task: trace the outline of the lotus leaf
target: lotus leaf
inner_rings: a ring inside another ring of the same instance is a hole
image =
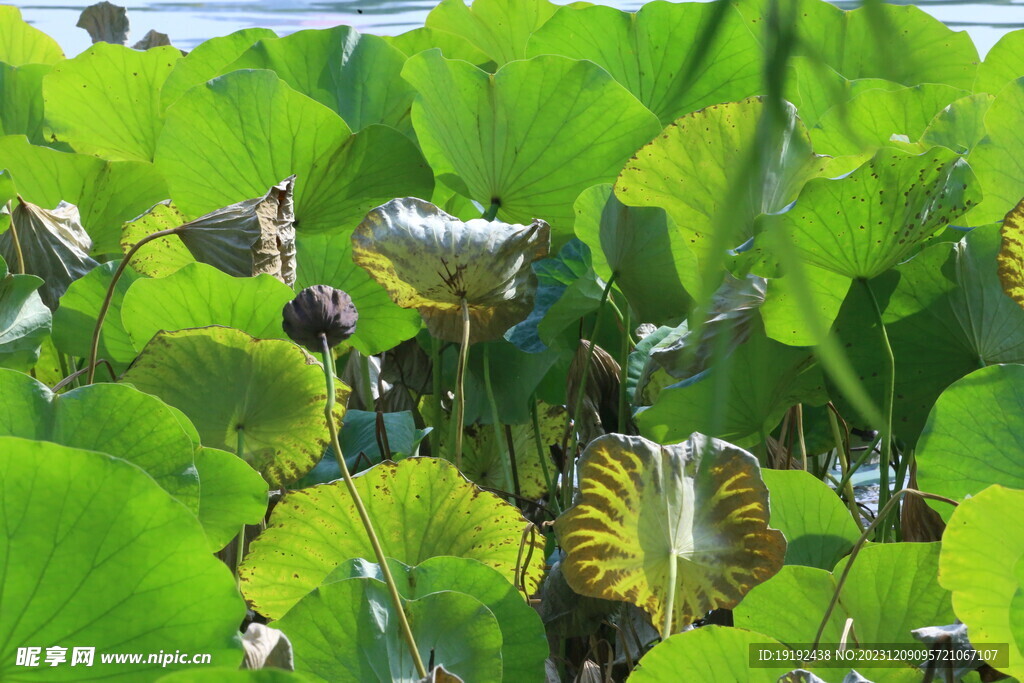
[[[140,350],[161,330],[176,330],[214,325],[233,327],[259,339],[286,339],[281,327],[281,309],[294,295],[291,289],[269,275],[240,278],[231,276],[203,263],[192,263],[166,277],[137,280],[126,293],[121,308],[121,319],[135,349]]]
[[[822,172],[825,161],[812,154],[808,134],[791,104],[785,107],[786,126],[781,137],[772,146],[768,172],[751,176],[749,190],[741,195],[737,205],[728,204],[738,169],[748,165],[751,151],[761,138],[759,123],[765,108],[762,98],[751,98],[738,102],[716,105],[682,117],[668,126],[654,141],[641,148],[627,164],[616,181],[615,192],[620,202],[631,206],[662,207],[683,233],[692,250],[701,258],[714,248],[726,249],[738,246],[751,237],[752,218],[760,213],[779,211],[795,198],[806,181]],[[739,224],[728,228],[733,231],[726,235],[715,235],[727,207],[739,218]]]
[[[10,273],[4,260],[0,257],[0,367],[22,370],[27,370],[35,365],[40,353],[40,346],[49,334],[51,326],[51,312],[43,303],[37,291],[44,281],[34,275],[15,275]]]
[[[918,482],[924,490],[961,501],[995,484],[1024,488],[1024,465],[1018,455],[1024,448],[1024,437],[1019,422],[1024,406],[1024,365],[994,365],[977,370],[953,383],[936,400],[919,439],[917,448]],[[948,513],[949,507],[937,507],[941,513]]]
[[[268,485],[259,474],[232,453],[212,448],[201,447],[196,450],[194,456],[201,483],[198,517],[206,532],[212,552],[220,550],[238,535],[240,528],[246,524],[256,525],[262,521],[267,509]]]
[[[530,406],[533,392],[542,392],[545,381],[564,358],[562,352],[552,349],[541,353],[525,354],[504,339],[477,345],[470,350],[466,373],[466,412],[465,423],[469,425],[477,421],[488,424],[494,420],[486,390],[483,357],[488,356],[489,371],[494,397],[501,421],[511,425],[532,423]],[[455,380],[454,361],[451,367],[443,361],[444,381]],[[554,381],[564,386],[562,377]],[[564,396],[556,402],[564,402]],[[549,397],[544,400],[555,401]]]
[[[126,8],[106,2],[100,2],[86,8],[81,12],[76,26],[82,28],[88,32],[93,43],[102,42],[123,45],[127,42],[130,24]]]
[[[984,117],[984,124],[987,135],[971,152],[969,159],[984,192],[984,201],[964,218],[967,225],[982,225],[1000,220],[1017,205],[1024,193],[1024,169],[1019,162],[1024,145],[1024,130],[1019,125],[1018,116],[1024,103],[1024,78],[1009,83],[995,94],[996,96]]]
[[[645,609],[665,637],[666,607],[672,605],[672,632],[679,631],[712,609],[733,607],[755,585],[771,577],[782,565],[786,547],[782,533],[768,527],[768,493],[760,477],[756,458],[731,444],[697,434],[673,446],[661,446],[646,439],[613,434],[594,439],[581,457],[579,474],[582,498],[556,521],[555,530],[567,554],[562,570],[572,588],[583,595],[629,601]]]
[[[811,180],[804,188],[794,208],[784,213],[764,217],[762,229],[784,231],[796,252],[805,262],[851,278],[874,278],[911,255],[923,241],[977,203],[980,197],[970,168],[963,159],[949,150],[938,147],[915,157],[896,150],[882,149],[868,162],[846,177],[835,180],[822,178]]]
[[[1009,667],[999,667],[1003,673],[1019,678],[1024,676],[1024,632],[1019,616],[1024,579],[1024,527],[1011,523],[1024,503],[1024,491],[994,484],[964,502],[954,511],[944,534],[939,562],[939,584],[952,592],[953,607],[957,618],[967,625],[973,643],[1009,643]],[[989,557],[991,561],[979,563],[978,557]]]
[[[453,591],[471,596],[485,605],[496,617],[502,633],[502,680],[512,683],[534,680],[543,672],[547,649],[544,643],[544,628],[537,613],[523,598],[522,594],[497,571],[474,559],[451,557],[434,557],[412,568],[394,560],[389,563],[402,597],[412,600],[440,591]],[[368,577],[383,581],[379,565],[361,560],[352,560],[341,565],[326,579],[324,583],[351,578]]]
[[[117,253],[123,222],[135,217],[168,196],[167,184],[151,164],[135,161],[107,161],[88,155],[62,152],[30,144],[23,136],[7,136],[0,139],[0,168],[7,168],[13,177],[19,194],[27,201],[45,207],[53,207],[63,200],[78,206],[83,226],[93,240],[95,253]]]
[[[350,579],[320,586],[303,598],[276,624],[289,635],[295,647],[296,670],[322,679],[341,683],[388,682],[417,683],[421,680],[401,639],[391,599],[383,582],[372,579]],[[442,664],[464,680],[497,683],[502,680],[502,633],[494,614],[478,600],[466,594],[444,590],[406,602],[404,606],[409,624],[423,660]]]
[[[995,97],[985,92],[963,97],[953,102],[937,114],[928,125],[921,138],[921,143],[929,145],[941,145],[962,154],[970,152],[983,140],[986,134],[984,119]]]
[[[194,463],[192,443],[182,429],[177,419],[161,401],[126,386],[103,384],[85,386],[63,394],[54,394],[43,384],[27,375],[9,370],[0,370],[0,383],[3,409],[0,413],[0,434],[25,438],[41,439],[68,446],[104,452],[128,460],[144,470],[162,487],[179,500],[194,513],[199,509],[200,486]]]
[[[812,346],[821,342],[821,334],[828,331],[837,317],[852,283],[850,278],[819,267],[803,265],[803,282],[792,273],[769,280],[767,292],[760,311],[766,334],[770,339],[794,346]],[[809,296],[812,308],[810,312],[817,319],[817,325],[809,324],[807,317],[808,313],[801,304],[800,294]]]
[[[79,152],[114,160],[152,161],[163,122],[160,89],[182,52],[170,46],[158,47],[142,52],[120,45],[97,43],[75,58],[60,62],[44,80],[43,93],[47,123],[58,139],[68,142]]]
[[[594,61],[625,86],[666,125],[683,115],[710,105],[738,100],[762,92],[762,49],[737,10],[731,8],[722,15],[713,5],[693,2],[675,3],[658,0],[644,4],[637,12],[627,12],[604,6],[562,7],[529,38],[527,55],[554,54]]]
[[[353,263],[352,253],[353,247],[350,233],[337,234],[303,235],[297,239],[298,267],[296,286],[297,291],[316,284],[325,284],[344,291],[350,295],[359,313],[359,323],[355,332],[348,342],[362,354],[371,355],[386,351],[415,336],[423,324],[417,311],[404,309],[392,301],[385,289],[364,270]]]
[[[807,472],[795,470],[788,471],[764,469],[762,475],[771,497],[771,524],[786,536],[787,548],[785,561],[787,565],[802,565],[830,570],[839,558],[852,549],[861,534],[849,511],[831,488]]]
[[[59,300],[72,282],[88,273],[98,263],[88,255],[92,242],[80,223],[78,208],[63,201],[51,211],[19,199],[11,213],[11,228],[0,234],[0,257],[13,264],[20,271],[40,277],[45,280],[38,291],[43,302],[51,310],[56,309]]]
[[[813,128],[828,110],[867,90],[875,89],[886,90],[898,90],[904,88],[903,84],[879,78],[865,78],[847,79],[830,66],[824,64],[812,56],[798,56],[790,58],[788,66],[789,72],[786,81],[783,85],[783,94],[786,100],[797,106],[801,119],[808,128]]]
[[[0,62],[13,66],[21,66],[27,64],[53,64],[63,59],[64,55],[57,42],[41,31],[33,27],[22,19],[20,10],[13,6],[1,6],[0,11]]]
[[[449,59],[460,59],[479,66],[491,61],[489,57],[470,43],[467,39],[446,31],[433,29],[425,26],[410,30],[395,36],[382,36],[389,44],[401,51],[408,57],[423,51],[435,48],[441,49],[444,56]]]
[[[125,664],[102,664],[101,653],[179,651],[210,653],[213,664],[235,665],[243,656],[235,635],[246,610],[226,567],[211,554],[198,520],[140,469],[116,457],[39,441],[0,436],[0,479],[3,483],[6,532],[0,536],[0,551],[6,559],[0,569],[0,584],[5,598],[0,612],[1,676],[13,680],[45,671],[47,681],[81,680],[82,667],[65,666],[32,670],[17,666],[15,649],[31,642],[42,648],[65,647],[69,661],[74,647],[95,647],[94,665],[86,670],[91,679],[124,676]],[[168,669],[144,661],[129,668],[133,676],[152,677]]]
[[[326,232],[355,226],[369,210],[396,196],[430,196],[434,176],[413,143],[401,133],[383,126],[369,126],[353,136],[347,124],[328,108],[291,89],[283,80],[267,70],[246,70],[229,73],[197,87],[181,97],[166,111],[167,121],[157,146],[156,165],[167,179],[176,206],[188,216],[195,217],[238,201],[264,195],[269,187],[291,175],[296,175],[295,200],[296,229],[301,233]]]
[[[1002,241],[997,257],[999,277],[1005,292],[1022,307],[1024,307],[1024,199],[1005,217],[1000,230]]]
[[[516,579],[518,551],[528,524],[517,509],[466,481],[451,463],[433,458],[409,458],[397,463],[383,462],[354,479],[377,531],[385,556],[412,566],[439,555],[474,558],[498,570],[510,581]],[[274,510],[268,527],[253,544],[240,572],[243,593],[259,612],[277,619],[315,587],[338,565],[350,559],[375,557],[348,492],[341,481],[290,493]],[[527,533],[523,574],[528,592],[536,589],[542,570],[542,542]]]
[[[219,75],[225,67],[236,59],[251,46],[262,39],[275,38],[276,34],[269,28],[248,28],[231,33],[226,36],[214,37],[199,44],[182,59],[177,62],[165,81],[161,90],[161,105],[165,110],[192,87],[203,83]]]
[[[50,65],[30,64],[16,68],[0,62],[0,135],[25,135],[31,143],[43,143],[43,122],[42,79],[51,69]]]
[[[978,67],[977,75],[974,85],[975,92],[995,95],[999,93],[1001,89],[1024,73],[1024,31],[1020,30],[1006,32],[1001,36],[994,46],[990,48],[983,63]]]
[[[413,198],[394,200],[370,212],[353,234],[353,260],[386,289],[395,303],[404,308],[418,308],[432,334],[447,341],[459,342],[462,337],[462,301],[467,303],[470,322],[470,343],[498,338],[527,315],[532,308],[537,282],[530,264],[548,254],[549,226],[541,220],[526,226],[476,219],[464,223],[427,202]]]
[[[589,247],[597,275],[607,282],[614,274],[616,284],[626,297],[642,322],[662,323],[685,313],[691,294],[699,298],[702,287],[697,259],[686,242],[682,233],[661,208],[637,208],[624,206],[614,194],[612,184],[603,184],[584,190],[575,203],[576,218],[575,235]]]
[[[168,235],[148,242],[133,255],[130,264],[134,270],[150,277],[163,277],[171,274],[183,266],[195,262],[195,258],[177,235]],[[148,211],[123,225],[120,241],[121,251],[126,254],[143,238],[149,234],[179,227],[189,220],[172,203],[166,201],[154,205]]]
[[[420,144],[435,173],[466,196],[485,206],[499,204],[498,217],[508,222],[526,222],[539,217],[552,225],[556,247],[572,234],[573,204],[580,192],[597,183],[610,182],[632,152],[657,134],[660,126],[655,116],[597,65],[550,54],[508,64],[492,75],[461,61],[445,59],[438,50],[432,50],[410,57],[402,74],[419,92],[413,106],[413,121]]]
[[[233,62],[222,69],[221,73],[242,69],[270,69],[293,88],[337,112],[354,132],[373,124],[382,124],[411,133],[409,113],[415,91],[400,77],[406,59],[403,53],[388,44],[383,37],[362,34],[349,26],[338,26],[330,29],[299,31],[283,38],[270,37],[259,40]]]
[[[327,427],[324,415],[326,400],[322,368],[307,353],[290,342],[274,339],[255,339],[242,331],[222,326],[157,333],[121,380],[158,397],[180,410],[194,423],[204,445],[237,452],[239,432],[244,432],[244,453],[238,455],[260,472],[272,487],[281,487],[300,478],[311,469],[322,456],[327,437]],[[348,389],[340,384],[337,418],[340,422]]]
[[[91,343],[100,310],[107,295],[113,276],[119,265],[118,260],[97,265],[84,276],[73,282],[60,300],[60,305],[53,315],[53,340],[58,350],[69,355],[88,358],[91,351]],[[124,299],[128,290],[139,277],[130,267],[125,267],[114,289],[100,335],[96,358],[103,358],[121,370],[133,360],[141,346],[134,345],[122,321],[121,313]]]
[[[527,43],[531,35],[555,13],[558,7],[547,0],[475,0],[470,7],[461,0],[443,0],[427,15],[426,27],[436,31],[454,34],[466,40],[500,66],[512,61],[524,59],[527,55]]]
[[[700,681],[708,683],[760,683],[764,681],[775,681],[789,670],[788,665],[754,669],[748,665],[750,649],[759,646],[779,646],[778,641],[762,634],[737,628],[709,625],[702,628],[671,636],[653,648],[641,659],[635,672],[630,678],[631,683],[658,683],[671,679]]]

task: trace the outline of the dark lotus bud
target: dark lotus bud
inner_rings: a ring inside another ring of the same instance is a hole
[[[343,291],[324,285],[314,285],[303,290],[283,308],[283,329],[294,342],[314,352],[322,352],[321,334],[326,335],[328,346],[333,347],[347,339],[355,332],[358,315],[357,310],[348,294]]]

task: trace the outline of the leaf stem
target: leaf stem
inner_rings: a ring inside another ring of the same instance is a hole
[[[678,556],[673,548],[670,554],[669,566],[668,589],[665,606],[665,617],[662,632],[662,640],[666,639],[672,634],[674,605],[677,580],[677,574]]]
[[[176,234],[182,231],[186,226],[178,226],[178,227],[155,232],[143,237],[127,252],[115,271],[109,285],[98,315],[91,342],[90,351],[86,366],[87,372],[87,383],[92,384],[94,380],[99,341],[103,324],[111,303],[117,283],[131,259],[141,247],[149,242],[159,238]]]
[[[844,483],[842,491],[845,495],[851,514],[859,529],[863,532],[864,526],[859,508],[857,507],[853,488],[847,473],[850,471],[850,464],[847,452],[847,445],[842,436],[835,410],[830,404],[827,411],[838,457],[840,461],[843,474],[842,481]]]
[[[462,451],[465,411],[465,400],[464,391],[465,371],[468,357],[470,330],[470,321],[467,301],[463,296],[460,300],[462,312],[462,321],[463,325],[457,370],[455,404],[455,416],[452,423],[454,450],[454,459],[457,469],[462,470]]]
[[[241,590],[241,579],[239,569],[243,561],[245,549],[245,537],[246,525],[243,524],[236,541],[235,572],[236,584]],[[236,456],[244,461],[244,428],[240,427],[236,429]]]
[[[958,502],[946,497],[924,492],[914,489],[904,488],[894,494],[871,523],[862,533],[852,549],[842,573],[837,583],[830,602],[819,625],[811,650],[816,650],[829,620],[839,599],[840,594],[855,560],[861,549],[874,530],[888,514],[899,500],[906,494],[913,494],[923,498],[935,500],[958,506]]]
[[[500,208],[501,204],[498,199],[493,199],[488,209],[482,216],[483,219],[487,221],[494,221]]]
[[[25,274],[25,262],[17,230],[13,220],[13,211],[9,226],[9,231],[11,232],[13,244],[17,259],[18,274]],[[18,201],[22,201],[20,196]]]
[[[430,433],[430,448],[432,457],[441,457],[441,431],[438,427],[442,424],[442,387],[440,341],[437,337],[431,336],[432,399],[433,419],[433,428]]]
[[[545,451],[540,428],[538,409],[538,400],[535,392],[531,397],[530,402],[534,439],[544,478],[547,492],[547,498],[555,508],[559,515],[562,511],[561,502],[556,494],[553,481],[549,470],[548,463],[549,457]]]
[[[617,429],[620,434],[625,434],[628,421],[628,412],[630,408],[626,389],[628,377],[628,361],[631,350],[630,323],[630,308],[627,300],[624,304],[623,337],[620,358],[620,378],[618,392],[618,420]]]
[[[333,412],[336,400],[334,369],[334,360],[325,334],[320,334],[327,390],[327,401],[325,409],[325,415],[333,447],[335,451],[344,481],[369,538],[386,584],[387,584],[399,623],[399,628],[411,654],[419,676],[424,679],[427,674],[408,622],[395,581],[368,513],[355,486],[340,446],[337,428],[335,424]]]
[[[890,497],[889,482],[889,469],[892,458],[892,424],[893,404],[895,389],[895,363],[894,356],[878,302],[867,279],[859,278],[872,304],[880,331],[888,362],[888,385],[886,389],[884,408],[884,420],[882,435],[882,454],[880,466],[880,482],[879,505],[885,507]],[[881,525],[879,541],[884,541],[887,535],[888,525]]]

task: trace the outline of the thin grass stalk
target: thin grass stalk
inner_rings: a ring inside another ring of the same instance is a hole
[[[850,512],[859,529],[863,532],[864,526],[859,509],[856,504],[854,492],[847,473],[850,468],[850,462],[847,451],[847,443],[843,438],[834,409],[830,406],[828,412],[831,430],[835,443],[837,454],[841,464],[842,476],[842,482],[846,482],[843,489]]]
[[[807,453],[804,430],[802,403],[796,405],[796,417],[798,441],[800,450],[802,470],[807,471],[808,462],[807,461]]]
[[[628,411],[631,413],[627,396],[628,362],[631,349],[630,324],[630,308],[628,301],[624,303],[624,313],[622,343],[620,358],[620,376],[618,402],[618,422],[617,429],[620,434],[624,434],[626,430]]]
[[[892,418],[895,389],[895,363],[894,356],[878,302],[868,281],[861,277],[859,280],[869,297],[878,323],[888,363],[888,383],[884,400],[884,417],[882,435],[882,454],[880,466],[880,482],[879,505],[884,507],[890,498],[889,482],[889,468],[892,461]],[[888,535],[888,526],[883,524],[880,528],[880,541],[884,541]]]
[[[455,416],[452,423],[454,452],[454,460],[457,468],[461,471],[462,467],[462,453],[465,411],[465,400],[464,391],[465,371],[468,357],[470,330],[470,321],[467,302],[464,297],[460,299],[462,314],[462,321],[463,325],[456,379],[455,410]]]
[[[518,479],[515,475],[514,463],[512,462],[510,452],[506,446],[499,414],[493,390],[490,368],[490,345],[485,343],[483,353],[483,369],[485,390],[490,409],[495,442],[495,447],[500,455],[505,481],[511,483],[516,497],[521,496],[518,484]]]
[[[442,388],[440,342],[438,338],[431,336],[431,348],[432,396],[433,428],[430,433],[430,441],[431,457],[441,457],[441,431],[439,427],[443,422],[442,399]]]
[[[341,449],[333,413],[336,400],[334,369],[334,359],[325,334],[321,333],[322,352],[327,391],[327,402],[325,408],[325,415],[331,439],[345,484],[356,508],[374,551],[376,559],[388,588],[399,623],[399,629],[412,657],[419,676],[424,679],[427,674],[408,622],[396,584],[369,515],[354,484]]]
[[[539,458],[547,492],[547,498],[555,507],[558,514],[562,512],[561,502],[554,488],[554,485],[548,465],[548,456],[545,452],[540,428],[538,410],[538,400],[534,392],[530,400],[532,425],[537,454]]]

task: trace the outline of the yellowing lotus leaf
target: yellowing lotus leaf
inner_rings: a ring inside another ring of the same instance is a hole
[[[1002,242],[997,258],[999,277],[1005,292],[1020,305],[1024,308],[1024,198],[1007,214],[1001,227]]]
[[[586,596],[633,602],[649,613],[656,627],[663,631],[674,579],[671,630],[676,632],[714,608],[733,608],[751,588],[776,574],[782,566],[787,544],[781,532],[768,528],[769,515],[768,496],[755,456],[731,444],[696,433],[683,442],[665,447],[641,437],[612,434],[596,438],[583,454],[580,466],[581,499],[555,522],[555,529],[567,556],[561,568],[571,588]]]
[[[531,262],[548,256],[550,228],[544,221],[536,220],[529,226],[477,219],[462,222],[428,202],[413,197],[393,200],[371,211],[353,233],[353,260],[382,285],[399,306],[418,309],[432,334],[447,341],[460,342],[462,330],[462,298],[467,302],[470,320],[470,343],[495,339],[527,316],[533,308],[537,279],[531,267]]]

